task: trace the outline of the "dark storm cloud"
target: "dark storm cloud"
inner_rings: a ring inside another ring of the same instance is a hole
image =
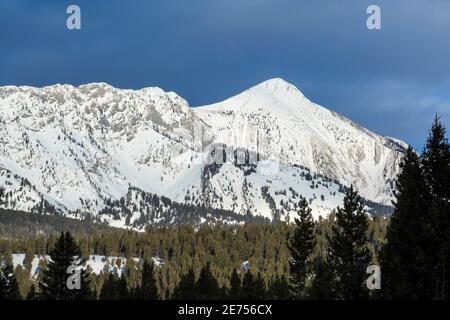
[[[59,82],[77,84],[95,81],[105,81],[119,87],[137,88],[154,85],[178,92],[194,105],[211,103],[227,97],[268,78],[281,77],[294,84],[312,100],[346,116],[377,132],[401,138],[417,147],[421,146],[434,113],[439,112],[449,125],[450,77],[450,0],[397,0],[381,1],[347,0],[297,1],[275,0],[206,0],[114,1],[110,0],[82,1],[26,1],[4,0],[0,4],[0,84],[33,85],[40,86]],[[74,2],[82,9],[82,31],[68,31],[65,27],[66,7]],[[382,11],[382,31],[369,31],[366,27],[366,10],[369,4],[378,4]]]

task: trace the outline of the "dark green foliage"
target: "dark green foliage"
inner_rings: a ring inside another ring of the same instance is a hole
[[[299,206],[298,218],[294,218],[295,226],[291,237],[288,243],[288,247],[291,253],[292,257],[289,262],[290,269],[292,297],[296,298],[302,298],[305,294],[305,285],[307,276],[310,270],[310,264],[308,260],[312,253],[316,242],[314,232],[315,226],[310,209],[306,200],[303,197],[300,201]]]
[[[195,285],[197,276],[192,270],[200,270],[211,260],[210,267],[218,284],[218,296],[227,297],[232,291],[232,283],[238,283],[231,280],[234,268],[248,260],[256,282],[258,272],[269,290],[266,297],[275,296],[271,287],[277,287],[277,278],[290,281],[288,261],[291,253],[287,247],[288,235],[293,235],[294,226],[282,222],[268,225],[256,224],[247,224],[239,227],[217,226],[206,226],[196,229],[188,225],[178,228],[149,228],[146,232],[140,233],[123,230],[117,230],[106,233],[94,233],[88,237],[84,233],[74,235],[83,256],[93,254],[126,258],[125,271],[122,277],[122,284],[126,284],[129,294],[124,289],[121,297],[138,299],[138,291],[141,281],[141,269],[131,258],[144,256],[147,261],[157,256],[163,260],[163,264],[154,266],[155,271],[154,276],[162,299],[195,299]],[[11,252],[28,253],[24,266],[28,266],[34,254],[44,255],[53,250],[58,242],[58,235],[50,234],[21,239],[0,239],[0,252],[11,257]],[[330,232],[335,221],[331,219],[321,219],[315,222],[315,233],[318,242],[310,259],[324,255],[326,248],[325,235]],[[91,273],[89,277],[92,290],[97,290],[101,299],[119,299],[119,295],[115,293],[118,289],[107,290],[109,272],[98,275]],[[371,238],[381,246],[387,219],[380,218],[376,221],[370,221]],[[15,273],[23,295],[27,294],[31,285],[30,280],[23,276],[26,272],[16,268]],[[249,292],[245,294],[253,299],[266,295]],[[42,259],[39,264],[41,270],[46,270],[46,262]],[[239,274],[237,269],[235,279],[243,278],[245,272]],[[43,275],[41,271],[37,278],[39,282]],[[117,260],[114,265],[109,267],[118,267]],[[102,294],[102,287],[105,282],[105,288]],[[308,278],[308,287],[312,278]],[[276,293],[277,296],[289,296]],[[233,298],[241,295],[232,294]],[[105,292],[110,292],[109,297]]]
[[[250,271],[246,271],[244,275],[242,283],[240,299],[248,300],[257,299],[257,298],[254,294],[254,288],[253,290],[254,283],[254,279],[253,275]]]
[[[100,294],[98,297],[99,300],[117,300],[116,287],[116,282],[118,282],[117,276],[114,272],[110,272],[108,276],[103,284],[101,291],[100,289]]]
[[[202,300],[217,300],[223,298],[223,293],[219,285],[217,280],[214,276],[211,269],[211,266],[208,262],[207,265],[201,269],[199,278],[195,286],[195,299]]]
[[[154,266],[153,262],[149,263],[145,260],[143,264],[142,271],[141,283],[137,290],[137,298],[143,300],[158,300],[159,296],[155,278],[154,273]]]
[[[230,287],[228,291],[228,299],[235,300],[239,299],[240,298],[241,290],[241,280],[239,275],[237,272],[236,268],[233,268],[230,281]]]
[[[262,277],[261,273],[258,273],[258,274],[254,282],[253,288],[254,292],[254,296],[258,298],[256,299],[266,299],[267,297],[267,290],[265,281]]]
[[[144,233],[120,230],[108,233],[95,234],[88,236],[78,234],[74,236],[84,255],[95,254],[128,258],[122,280],[123,288],[128,287],[121,296],[128,298],[137,299],[141,278],[141,269],[130,258],[144,255],[148,262],[155,253],[165,261],[163,265],[154,266],[156,283],[162,299],[196,299],[196,274],[191,270],[201,270],[209,261],[213,261],[210,267],[213,272],[219,288],[217,296],[227,297],[231,294],[232,299],[238,299],[241,295],[238,283],[246,273],[239,274],[237,269],[233,277],[233,269],[247,259],[252,267],[253,277],[250,287],[257,278],[257,274],[261,273],[261,278],[270,290],[270,284],[278,283],[277,278],[289,280],[289,251],[287,247],[288,234],[293,234],[291,226],[284,223],[268,225],[245,225],[235,228],[223,226],[203,227],[196,230],[189,226],[178,228],[153,228]],[[38,236],[27,240],[0,239],[0,252],[10,256],[12,252],[27,252],[26,266],[33,254],[45,254],[57,247],[58,236],[51,234]],[[100,299],[119,299],[117,284],[112,285],[113,289],[107,289],[110,273],[98,275],[91,273],[89,277],[92,290],[98,291]],[[333,224],[332,220],[322,219],[314,223],[318,242],[324,243],[326,233],[330,231]],[[22,276],[17,278],[24,295],[28,293],[31,283]],[[383,231],[376,226],[380,223],[371,223],[371,228],[375,233],[374,237],[383,237]],[[252,299],[263,295],[252,292],[245,293]],[[43,260],[39,263],[41,271],[46,269],[46,262]],[[322,254],[315,247],[311,258]],[[18,275],[25,274],[17,268]],[[43,277],[42,271],[38,276],[38,280]],[[383,224],[387,223],[384,218],[380,218]],[[119,282],[118,276],[115,280]]]
[[[434,298],[442,300],[450,299],[450,145],[446,136],[446,130],[440,119],[436,116],[424,149],[422,157],[422,166],[425,178],[432,197],[432,201],[430,207],[430,214],[432,226],[433,241],[428,244],[433,248],[432,252],[434,256],[430,255],[430,259],[434,266],[432,271],[435,284],[435,289]]]
[[[402,171],[396,182],[396,193],[395,210],[387,231],[387,244],[383,247],[381,260],[382,280],[382,290],[386,299],[423,299],[430,298],[433,294],[433,284],[430,271],[434,267],[429,259],[431,252],[430,242],[432,238],[432,228],[429,214],[430,196],[420,165],[420,159],[412,148],[409,148],[401,166]]]
[[[368,239],[367,235],[368,225],[368,219],[358,195],[352,186],[346,192],[343,207],[338,207],[336,215],[336,223],[332,228],[332,234],[328,236],[330,265],[334,270],[336,277],[336,299],[357,300],[367,298],[369,293],[365,285],[366,275],[366,270],[371,260],[370,252],[368,248]]]
[[[246,300],[252,300],[265,299],[267,296],[267,291],[266,287],[265,282],[260,273],[258,273],[256,279],[251,272],[252,271],[247,271],[244,276],[242,283],[241,294],[241,299]]]
[[[127,300],[131,298],[130,295],[130,291],[127,284],[126,279],[124,275],[120,276],[117,281],[115,286],[116,290],[116,295],[118,300]]]
[[[445,135],[445,128],[436,116],[422,155],[420,159],[413,150],[409,149],[402,165],[402,172],[398,178],[394,215],[387,232],[387,243],[382,250],[383,296],[389,299],[449,299],[450,285],[449,277],[450,272],[450,145]]]
[[[450,196],[450,184],[449,180],[450,174],[450,145],[446,136],[446,130],[440,119],[436,116],[427,140],[422,156],[423,172],[431,191],[432,195],[441,198],[448,199]]]
[[[336,281],[334,271],[331,265],[319,257],[314,260],[313,266],[313,270],[314,276],[311,285],[308,289],[308,293],[307,298],[311,300],[334,300],[336,297]]]
[[[182,276],[180,281],[178,285],[176,287],[172,296],[172,299],[177,300],[181,300],[186,299],[184,300],[194,299],[195,295],[195,282],[196,282],[194,270],[190,269],[189,270],[186,274]]]
[[[4,263],[0,268],[0,300],[21,300],[22,298],[20,294],[18,285],[16,277],[14,276],[12,264],[8,263]],[[0,259],[0,266],[2,261]]]
[[[24,212],[0,208],[0,234],[5,237],[22,238],[30,237],[40,233],[45,234],[53,234],[62,230],[71,232],[71,234],[76,234],[91,235],[117,231],[118,229],[114,228],[90,219],[78,220],[61,216],[37,213]]]
[[[268,299],[273,300],[290,300],[291,298],[291,293],[288,280],[283,276],[277,276],[269,282],[267,296]]]
[[[117,281],[118,283],[118,278],[114,272],[110,272],[101,289],[99,296],[99,300],[117,300],[118,298],[116,286]]]
[[[48,264],[46,270],[43,271],[43,278],[40,284],[41,294],[43,299],[62,300],[88,299],[92,298],[88,282],[88,275],[86,271],[82,270],[80,272],[81,283],[80,284],[81,289],[69,289],[67,285],[67,281],[70,274],[67,273],[69,266],[74,266],[78,268],[82,266],[81,251],[68,231],[67,233],[61,233],[61,234],[54,248],[50,253],[51,260]]]
[[[111,271],[108,276],[100,291],[99,300],[128,300],[130,297],[130,293],[124,276],[119,277],[115,271]]]

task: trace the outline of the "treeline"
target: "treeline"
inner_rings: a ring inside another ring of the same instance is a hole
[[[353,190],[347,190],[343,206],[337,209],[336,220],[326,238],[326,247],[317,258],[313,251],[317,241],[315,226],[306,200],[301,204],[298,217],[295,221],[295,228],[289,244],[292,255],[290,262],[290,281],[294,297],[302,299],[331,299],[354,300],[374,298],[410,300],[450,300],[450,148],[444,127],[440,120],[436,117],[421,156],[410,147],[401,165],[402,170],[397,179],[393,215],[386,234],[386,243],[382,245],[378,253],[382,273],[368,280],[367,267],[375,260],[369,249],[371,240],[366,236],[369,223],[360,198]]]
[[[154,274],[159,297],[165,299],[183,296],[176,293],[180,284],[188,278],[193,284],[200,280],[199,288],[203,287],[201,274],[212,275],[220,289],[216,295],[209,294],[210,297],[246,298],[259,296],[264,297],[288,297],[287,285],[288,281],[290,252],[287,244],[294,227],[284,223],[268,224],[250,224],[239,227],[216,226],[212,227],[204,226],[198,229],[188,226],[177,228],[150,228],[144,233],[120,230],[89,235],[82,233],[72,236],[80,251],[80,255],[86,262],[89,255],[100,255],[126,258],[122,275],[109,269],[119,269],[119,267],[104,268],[98,275],[89,272],[89,288],[99,298],[105,283],[110,283],[112,287],[128,288],[120,296],[135,297],[134,292],[141,279],[142,260],[151,262],[154,255],[162,259],[162,264],[154,267]],[[32,262],[36,255],[41,256],[39,270],[47,270],[49,259],[44,260],[42,256],[51,255],[59,240],[57,233],[24,239],[0,239],[0,251],[6,263],[13,253],[25,253],[23,265],[17,265],[13,271],[16,278],[21,296],[26,297],[30,291],[39,292],[39,284],[43,279],[43,272],[39,272],[34,278],[29,277],[33,273]],[[371,241],[370,250],[376,255],[384,241],[383,237],[388,219],[375,218],[370,220],[367,236]],[[334,223],[332,218],[315,221],[314,233],[318,240],[313,254],[318,256],[325,246],[326,238]],[[254,287],[263,295],[252,293],[250,287]],[[238,282],[242,282],[243,291],[240,291]],[[226,294],[234,285],[233,294]],[[131,258],[141,258],[138,262]],[[200,292],[198,288],[194,292]]]
[[[57,234],[58,231],[63,230],[69,230],[74,233],[87,235],[113,231],[118,229],[110,227],[110,226],[87,219],[83,220],[79,220],[51,214],[32,213],[0,208],[0,234],[1,238],[12,238],[19,239],[34,238],[40,234]]]
[[[80,250],[73,237],[68,233],[61,233],[54,247],[49,253],[51,258],[37,281],[32,284],[25,297],[20,292],[18,282],[12,268],[11,262],[4,256],[0,273],[0,299],[13,300],[24,298],[28,300],[82,300],[86,299],[113,300],[125,300],[129,299],[144,300],[171,299],[198,299],[202,300],[215,299],[288,299],[290,295],[287,279],[283,276],[277,277],[267,284],[259,272],[256,276],[250,271],[238,272],[235,268],[232,272],[229,285],[220,285],[213,272],[209,262],[197,274],[191,267],[182,277],[172,292],[168,295],[158,288],[156,269],[153,263],[143,259],[143,263],[134,270],[138,276],[135,283],[131,284],[130,270],[123,275],[114,271],[108,272],[102,276],[103,282],[99,291],[91,286],[93,274],[88,269],[83,267],[83,261]],[[73,273],[68,272],[72,266]]]

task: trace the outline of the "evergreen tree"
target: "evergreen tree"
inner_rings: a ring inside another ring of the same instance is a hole
[[[239,275],[237,272],[236,268],[234,268],[231,276],[230,283],[230,287],[228,291],[228,299],[234,300],[238,300],[240,298],[241,290],[241,280]]]
[[[368,291],[365,286],[366,274],[366,270],[371,260],[368,244],[367,229],[368,231],[368,218],[361,200],[356,191],[355,192],[352,185],[346,192],[343,208],[338,206],[336,216],[336,224],[332,228],[331,236],[327,236],[329,247],[329,256],[332,267],[336,274],[336,299],[352,300],[363,299],[368,298]]]
[[[430,209],[433,237],[434,241],[429,243],[431,253],[435,255],[429,257],[434,265],[433,274],[435,285],[434,299],[450,299],[450,145],[446,136],[446,130],[440,119],[436,116],[423,152],[422,159],[423,170],[432,198]]]
[[[446,130],[443,124],[440,120],[438,116],[436,116],[427,140],[422,156],[422,161],[424,174],[431,191],[432,195],[439,198],[448,199],[450,198],[450,145],[446,136]]]
[[[272,300],[290,300],[291,298],[291,293],[289,283],[285,277],[283,276],[277,276],[269,282],[268,289],[267,297]]]
[[[257,298],[255,298],[254,289],[254,279],[253,275],[250,271],[246,271],[243,278],[242,282],[241,293],[241,299],[244,300],[252,300]]]
[[[99,300],[118,300],[118,288],[117,290],[118,283],[118,278],[115,272],[110,272],[108,276],[102,286],[100,291]]]
[[[195,299],[202,300],[216,300],[222,298],[222,291],[219,285],[217,280],[214,276],[212,272],[211,267],[208,262],[206,266],[202,268],[199,278],[195,286]]]
[[[19,291],[19,288],[16,277],[14,276],[12,264],[7,263],[3,263],[3,264],[0,268],[0,300],[21,300],[22,298]]]
[[[126,300],[130,299],[130,292],[127,283],[126,278],[124,274],[122,274],[118,279],[116,282],[116,288],[117,300]]]
[[[387,243],[383,246],[381,257],[382,285],[383,296],[388,299],[431,299],[433,292],[433,286],[430,271],[433,267],[433,263],[430,259],[431,251],[435,249],[429,247],[432,235],[431,221],[429,215],[430,195],[421,169],[419,157],[410,146],[400,166],[401,172],[397,178],[394,205],[395,209],[388,227],[386,237]]]
[[[254,282],[253,288],[255,299],[261,300],[267,298],[267,290],[265,281],[262,276],[260,272],[259,272]]]
[[[138,299],[147,300],[158,300],[159,298],[158,291],[154,274],[154,263],[149,263],[145,260],[143,264],[142,271],[141,284],[137,290],[137,295]]]
[[[311,300],[334,300],[336,297],[335,286],[336,288],[336,282],[335,275],[331,265],[319,257],[314,259],[313,268],[313,279],[311,285],[307,290],[307,298]]]
[[[244,276],[242,283],[241,294],[241,299],[246,300],[252,300],[265,299],[267,296],[267,291],[266,287],[265,282],[260,273],[258,273],[256,279],[251,272],[247,271]]]
[[[194,299],[195,297],[195,284],[196,282],[194,270],[190,269],[189,270],[186,274],[182,276],[180,281],[179,283],[174,290],[172,297],[172,299],[177,300],[187,300]]]
[[[58,300],[92,299],[92,294],[90,291],[88,280],[88,275],[85,270],[82,269],[82,263],[81,254],[79,249],[69,232],[65,233],[61,233],[59,238],[55,245],[54,249],[50,253],[50,257],[51,261],[48,263],[47,267],[43,272],[43,278],[40,287],[43,299]],[[67,283],[68,278],[72,275],[67,273],[70,266],[81,269],[80,271],[80,289],[69,289]]]
[[[124,275],[118,276],[115,271],[111,271],[109,274],[100,291],[99,300],[126,300],[130,299],[130,292]]]
[[[298,299],[304,296],[305,290],[305,284],[308,273],[310,271],[308,259],[312,253],[316,242],[314,232],[314,223],[311,212],[306,199],[302,198],[299,204],[299,211],[298,213],[299,217],[295,219],[295,225],[292,236],[288,244],[288,247],[292,256],[289,262],[291,278],[291,288],[293,297]]]

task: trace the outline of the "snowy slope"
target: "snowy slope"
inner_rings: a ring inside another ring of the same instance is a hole
[[[264,82],[229,99],[212,105],[200,107],[195,109],[198,116],[215,129],[217,134],[216,141],[249,149],[258,149],[261,154],[269,159],[277,160],[286,165],[301,165],[348,185],[352,184],[365,198],[389,205],[392,193],[392,178],[398,174],[399,164],[403,155],[405,144],[396,140],[378,135],[329,110],[311,102],[294,86],[281,79],[273,79]],[[260,138],[257,145],[254,138],[256,134]]]
[[[58,211],[70,216],[96,215],[115,226],[141,229],[147,224],[186,220],[174,218],[192,207],[215,208],[217,217],[211,221],[211,211],[200,217],[200,221],[208,222],[223,219],[239,221],[233,214],[258,216],[273,219],[289,219],[301,195],[310,201],[315,216],[326,215],[342,202],[344,188],[352,183],[367,200],[389,205],[392,197],[393,179],[398,172],[405,145],[400,141],[375,134],[332,112],[311,102],[295,87],[280,79],[274,79],[265,82],[223,102],[208,106],[191,108],[185,100],[174,93],[155,88],[136,90],[118,89],[102,82],[80,86],[56,85],[42,88],[26,87],[0,87],[0,207],[29,211]],[[224,145],[232,151],[224,163],[210,164],[211,146]],[[257,156],[257,163],[240,163],[234,160],[236,150]],[[158,205],[145,203],[157,197]]]
[[[116,89],[106,84],[91,84],[76,88],[68,85],[47,87],[41,89],[26,87],[5,87],[0,89],[0,169],[7,170],[20,179],[25,177],[53,205],[72,211],[97,211],[103,207],[104,199],[122,197],[127,191],[130,184],[157,193],[163,192],[184,168],[182,164],[174,164],[170,160],[191,147],[195,151],[194,139],[190,136],[196,117],[185,101],[174,93],[166,93],[158,88],[148,88],[137,91]],[[162,187],[159,182],[163,174],[168,183]]]

